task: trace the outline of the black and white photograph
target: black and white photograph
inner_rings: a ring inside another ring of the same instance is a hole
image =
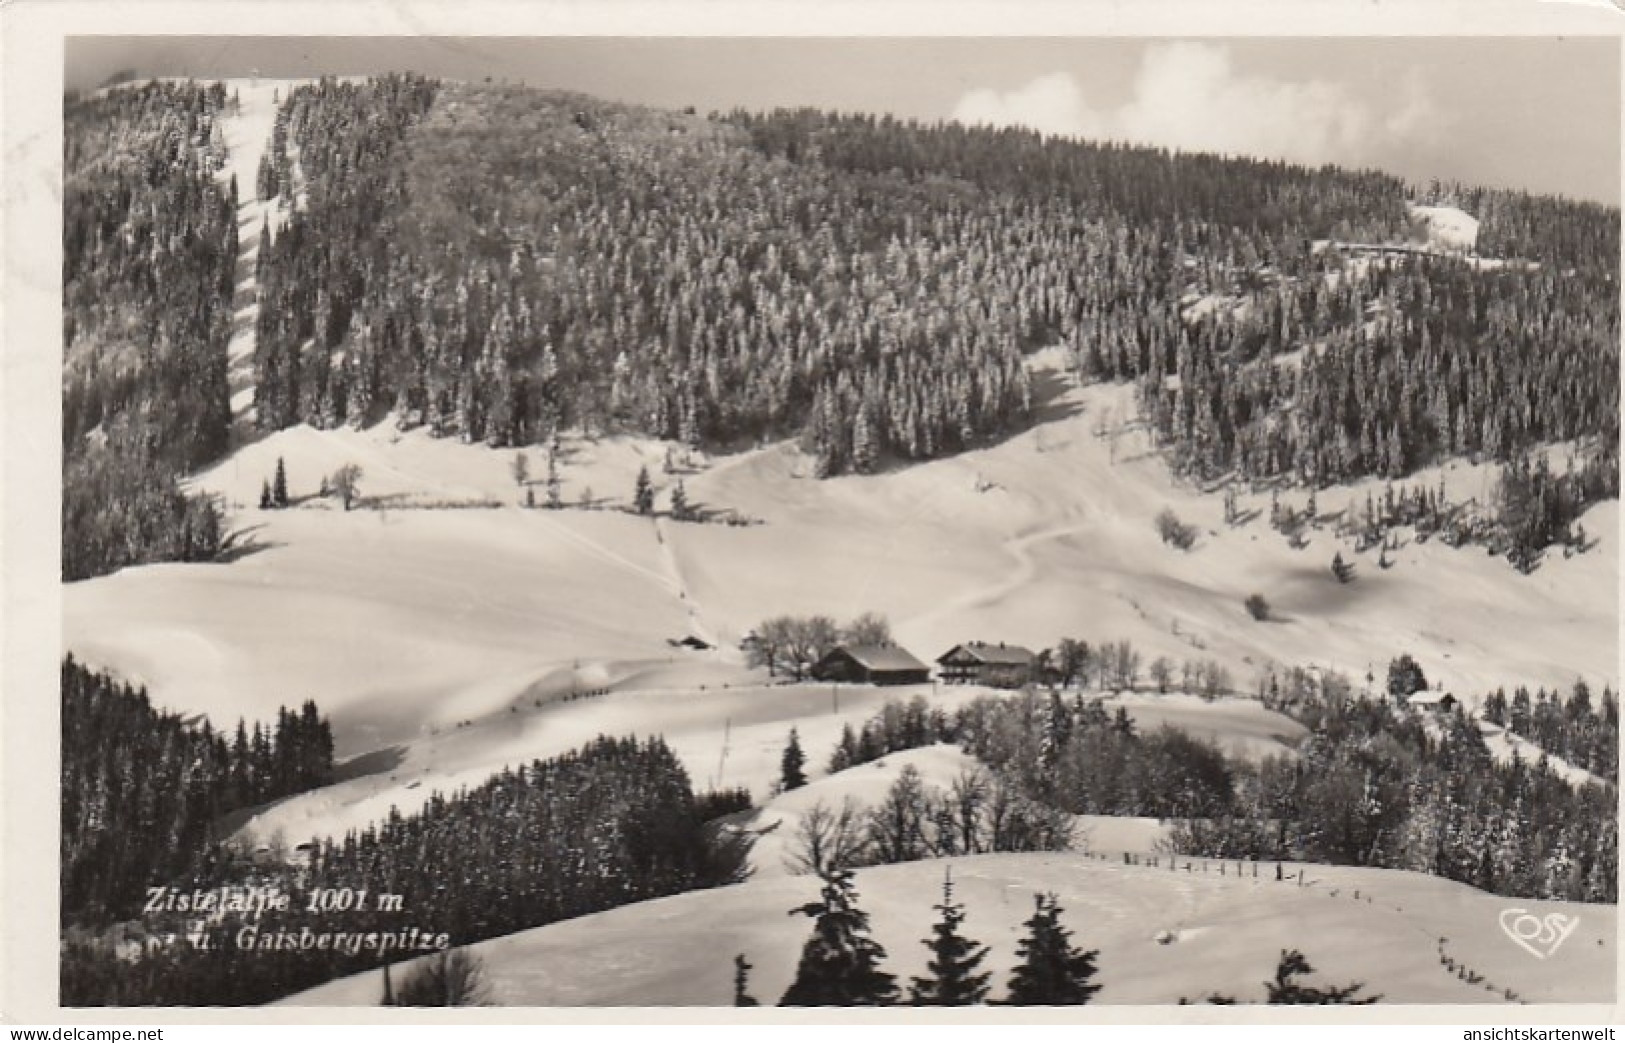
[[[30,784],[56,826],[55,981],[61,1008],[629,1008],[1242,1005],[1505,1006],[1618,1003],[1621,42],[1609,36],[168,36],[67,37],[60,100],[60,410],[21,453],[60,453],[58,620],[44,621],[60,689],[25,695],[52,716],[55,769]]]

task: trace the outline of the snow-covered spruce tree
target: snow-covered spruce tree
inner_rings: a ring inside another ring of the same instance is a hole
[[[1396,699],[1402,700],[1418,691],[1424,691],[1429,685],[1421,666],[1408,652],[1391,661],[1388,668],[1386,685],[1388,694]]]
[[[674,520],[685,521],[689,519],[691,512],[683,482],[679,479],[672,490],[671,499],[671,515]]]
[[[748,978],[753,966],[748,962],[743,954],[737,954],[734,959],[735,972],[734,981],[734,1006],[741,1007],[751,1007],[758,1006],[759,1002],[748,993]]]
[[[780,1006],[881,1006],[894,1004],[899,996],[894,976],[879,967],[887,952],[870,936],[868,916],[858,906],[851,870],[835,870],[825,876],[821,900],[790,911],[791,915],[802,914],[815,918],[814,932],[804,946],[794,980],[780,1000]]]
[[[278,456],[272,487],[272,505],[279,508],[287,507],[289,502],[286,472],[283,458]]]
[[[1377,1002],[1381,996],[1355,997],[1365,984],[1356,982],[1344,987],[1318,988],[1306,985],[1298,980],[1299,976],[1314,973],[1314,969],[1300,951],[1283,949],[1274,979],[1265,983],[1267,1004],[1332,1004],[1365,1005]]]
[[[1018,945],[1017,956],[1021,961],[1012,973],[1008,996],[1003,1002],[1009,1005],[1086,1005],[1101,987],[1092,983],[1098,950],[1083,951],[1071,945],[1071,931],[1061,925],[1059,917],[1062,910],[1055,895],[1035,895],[1035,913],[1025,924],[1027,932]]]
[[[860,763],[861,759],[857,737],[849,721],[843,725],[841,736],[828,764],[828,771],[833,774]]]
[[[634,506],[637,513],[643,515],[649,514],[653,511],[654,493],[647,467],[640,468],[636,481],[634,493]]]
[[[1302,983],[1298,977],[1315,972],[1305,957],[1298,950],[1283,950],[1273,980],[1265,982],[1267,1005],[1367,1005],[1380,1001],[1380,996],[1358,997],[1354,996],[1365,986],[1357,982],[1341,988],[1320,989]],[[1239,1002],[1234,996],[1214,993],[1205,998],[1204,1003],[1218,1005],[1233,1005]],[[1183,1005],[1191,1002],[1182,997],[1179,1002]]]
[[[270,160],[270,154],[262,154],[256,173],[256,194],[260,201],[267,201],[275,198],[278,194],[275,172]]]
[[[927,966],[931,976],[912,978],[909,997],[914,1005],[964,1006],[981,1004],[986,1000],[991,972],[977,972],[989,948],[963,936],[959,929],[964,919],[964,907],[954,902],[952,896],[951,870],[945,870],[942,903],[934,907],[941,917],[933,927],[933,936],[923,941],[933,954]]]
[[[793,726],[781,758],[781,785],[786,792],[807,785],[804,769],[806,758],[800,745],[797,731]]]

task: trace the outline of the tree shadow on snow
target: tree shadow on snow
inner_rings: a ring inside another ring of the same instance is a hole
[[[1071,380],[1059,373],[1051,370],[1030,371],[1033,406],[1031,428],[1066,420],[1079,415],[1084,411],[1082,403],[1075,401],[1063,401],[1064,395],[1072,386]]]
[[[406,750],[404,745],[398,744],[376,750],[350,758],[335,766],[332,779],[334,784],[359,778],[391,771],[400,766],[404,761]]]
[[[1271,621],[1293,622],[1298,615],[1309,617],[1334,614],[1384,595],[1382,584],[1373,580],[1382,574],[1373,560],[1367,561],[1355,556],[1345,555],[1345,561],[1356,567],[1352,579],[1347,583],[1339,582],[1330,569],[1330,557],[1313,565],[1306,564],[1293,569],[1275,582],[1273,591],[1266,589],[1259,591],[1269,600]]]
[[[214,560],[220,563],[228,564],[281,545],[261,540],[256,534],[265,527],[261,524],[229,532],[221,542],[221,547]]]

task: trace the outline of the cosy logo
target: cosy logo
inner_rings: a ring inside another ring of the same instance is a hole
[[[1499,916],[1500,925],[1509,938],[1539,959],[1544,959],[1554,954],[1579,925],[1579,917],[1559,913],[1550,913],[1542,917],[1522,908],[1515,907],[1503,910]]]

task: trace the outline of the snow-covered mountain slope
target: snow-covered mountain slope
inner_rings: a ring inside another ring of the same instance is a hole
[[[763,619],[780,613],[887,614],[901,643],[927,661],[970,637],[1046,648],[1063,637],[1133,641],[1146,658],[1217,659],[1248,692],[1266,664],[1316,664],[1380,678],[1389,659],[1408,650],[1433,680],[1469,698],[1500,685],[1617,684],[1617,504],[1601,504],[1583,519],[1598,546],[1572,559],[1555,554],[1529,577],[1479,550],[1411,543],[1384,570],[1321,527],[1296,551],[1266,524],[1268,493],[1240,495],[1246,525],[1226,526],[1220,495],[1175,485],[1135,425],[1128,388],[1067,389],[1036,428],[997,446],[888,473],[815,481],[795,447],[782,444],[703,464],[684,478],[692,502],[760,520],[746,527],[656,522],[614,510],[528,510],[510,472],[514,453],[390,431],[286,429],[242,449],[194,482],[231,504],[231,521],[259,550],[228,564],[159,564],[67,586],[64,592],[65,648],[150,686],[158,703],[234,725],[237,716],[269,717],[280,704],[312,698],[335,717],[342,752],[360,752],[503,706],[490,687],[504,677],[514,689],[576,662],[665,659],[670,639],[697,632],[728,649]],[[629,439],[566,443],[561,470],[565,501],[628,502],[638,466],[648,465],[665,497],[675,478],[661,474],[664,445]],[[365,507],[345,513],[331,498],[266,512],[254,505],[281,457],[298,501],[344,461],[362,465]],[[1459,497],[1489,495],[1490,469],[1459,464],[1414,477]],[[1199,530],[1188,552],[1161,543],[1152,520],[1165,506]],[[1320,491],[1323,514],[1362,502],[1372,484]],[[1357,566],[1356,582],[1339,585],[1327,567],[1337,550]],[[1272,618],[1255,622],[1242,604],[1254,592],[1270,601]],[[539,474],[543,453],[531,450],[531,475]],[[1281,499],[1301,509],[1302,492]]]
[[[1468,699],[1497,686],[1618,685],[1617,503],[1597,506],[1583,520],[1596,548],[1570,559],[1554,554],[1530,577],[1479,550],[1412,543],[1391,554],[1390,570],[1335,539],[1328,522],[1295,551],[1267,525],[1269,493],[1241,492],[1242,525],[1225,525],[1221,494],[1174,483],[1136,418],[1131,387],[1075,385],[1057,348],[1031,358],[1040,422],[1000,444],[929,463],[819,482],[793,442],[691,461],[651,439],[564,437],[558,462],[564,510],[526,509],[527,495],[545,501],[546,450],[528,448],[528,487],[515,482],[514,452],[397,430],[390,422],[366,430],[291,428],[248,442],[253,314],[252,252],[261,223],[284,219],[280,208],[253,200],[257,162],[290,81],[236,81],[224,129],[242,200],[238,327],[230,346],[243,444],[190,484],[219,495],[247,553],[228,563],[150,565],[64,588],[63,648],[150,688],[156,703],[228,727],[312,698],[333,718],[341,758],[379,751],[307,816],[294,801],[266,820],[291,832],[364,821],[412,791],[476,779],[514,759],[552,754],[601,730],[667,730],[699,782],[766,786],[789,725],[808,720],[811,756],[824,758],[842,720],[860,720],[893,693],[853,694],[834,712],[815,689],[761,688],[762,676],[744,670],[736,643],[765,618],[784,613],[887,614],[900,641],[927,662],[967,638],[1049,647],[1063,637],[1133,642],[1145,659],[1215,659],[1248,692],[1269,665],[1313,664],[1381,678],[1389,658],[1410,651],[1429,676]],[[1245,753],[1281,748],[1275,714],[1244,722],[1233,705],[1159,699],[1130,707],[1136,716],[1214,732]],[[680,477],[693,504],[758,523],[740,526],[651,520],[624,513],[640,466],[654,475],[662,509]],[[1493,467],[1456,463],[1411,477],[1459,499],[1491,495]],[[362,467],[360,508],[349,512],[316,494],[323,478],[348,462]],[[1196,545],[1184,552],[1160,541],[1153,520],[1166,507],[1197,528]],[[1373,481],[1319,492],[1320,513],[1330,515],[1382,489]],[[295,506],[261,511],[259,490],[283,461]],[[580,715],[547,705],[567,694],[604,687],[614,694]],[[1339,585],[1327,567],[1337,550],[1357,566],[1356,582]],[[706,653],[678,652],[668,642],[692,634],[719,647]],[[1242,601],[1257,592],[1272,605],[1268,621],[1252,620]],[[1307,495],[1291,491],[1281,501],[1301,510]]]

